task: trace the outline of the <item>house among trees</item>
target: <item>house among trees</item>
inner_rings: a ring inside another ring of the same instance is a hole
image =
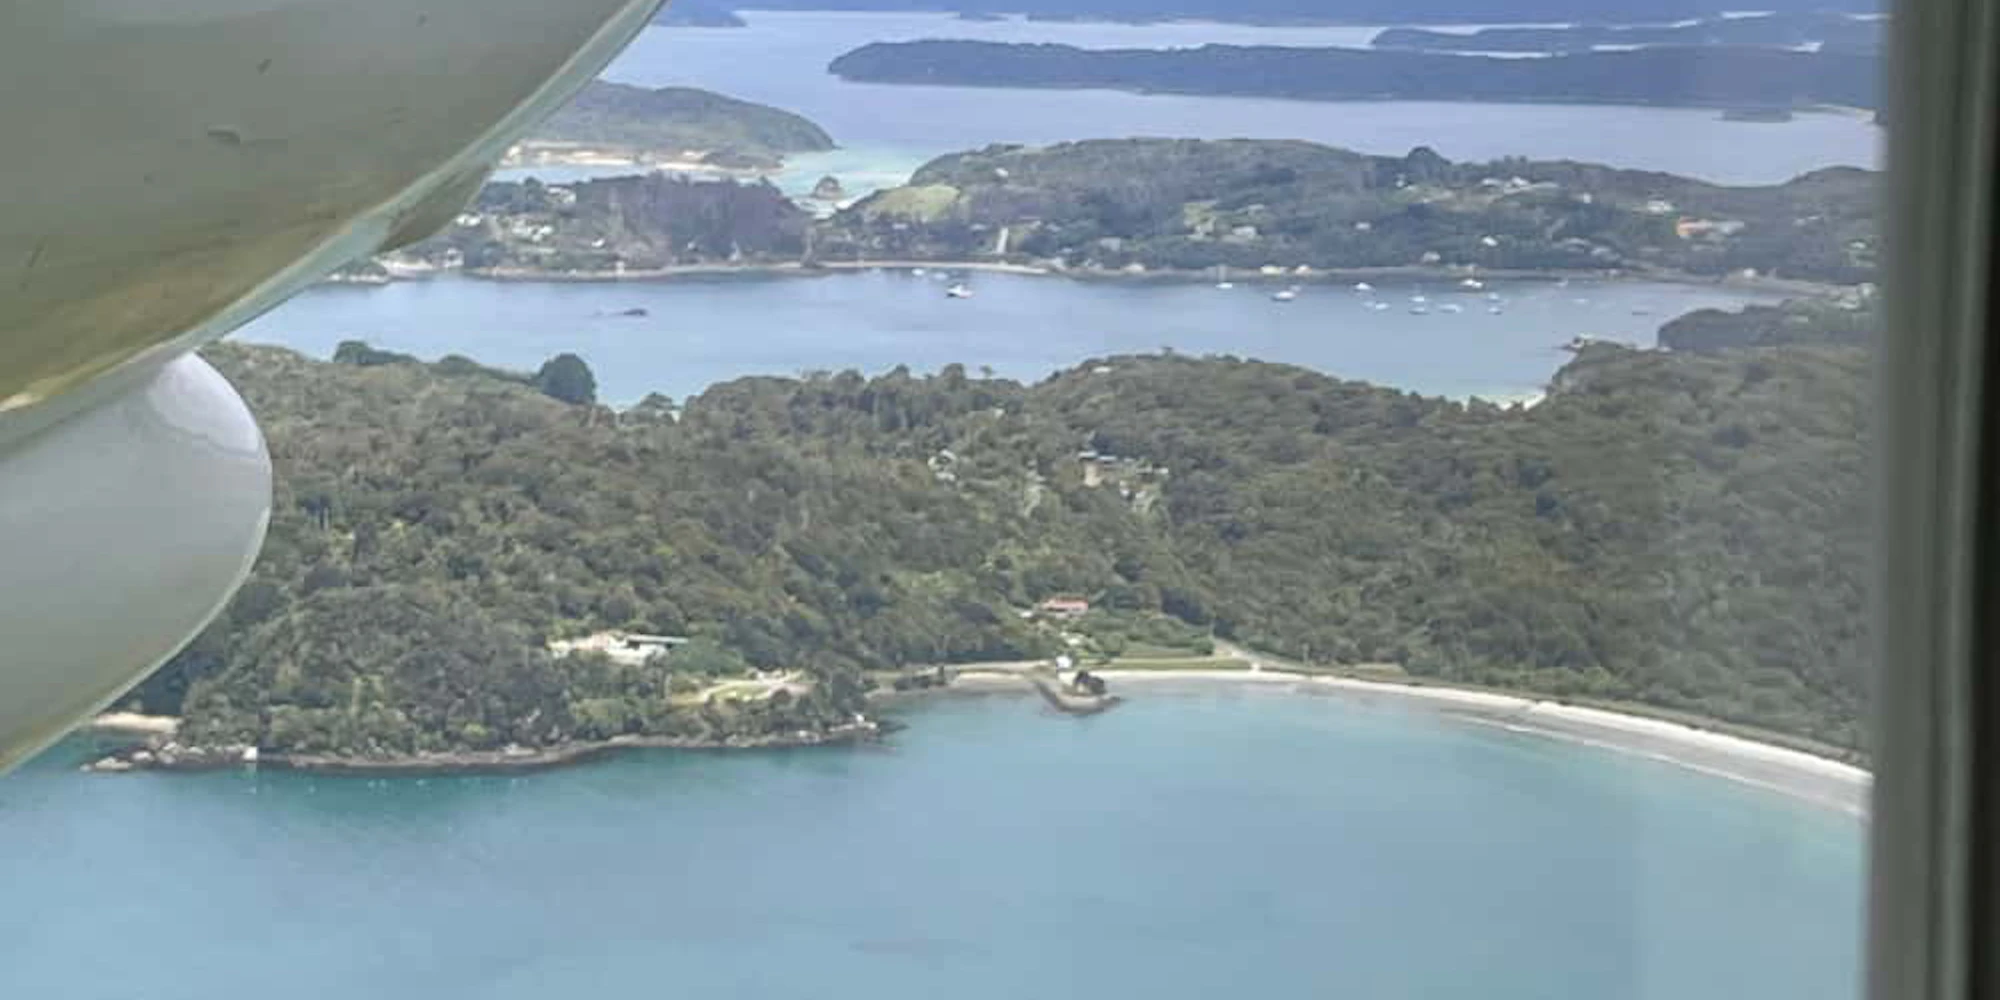
[[[1081,598],[1050,598],[1038,604],[1036,610],[1044,617],[1059,619],[1072,619],[1080,617],[1089,612],[1091,606],[1089,601]]]
[[[570,640],[553,640],[547,645],[551,652],[558,657],[576,653],[601,653],[614,663],[624,665],[641,665],[657,656],[666,656],[689,641],[686,637],[634,633],[612,630]]]

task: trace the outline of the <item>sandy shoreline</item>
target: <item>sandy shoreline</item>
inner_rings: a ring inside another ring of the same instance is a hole
[[[1560,703],[1532,696],[1304,674],[1277,670],[1112,670],[1093,671],[1112,683],[1114,690],[1182,685],[1194,690],[1222,685],[1288,689],[1307,694],[1326,694],[1435,711],[1466,721],[1638,756],[1777,793],[1856,816],[1867,815],[1872,776],[1864,769],[1827,757],[1659,718]],[[946,691],[1033,693],[1018,676],[1006,672],[972,670],[961,674]]]
[[[1211,692],[1220,687],[1245,687],[1348,698],[1355,701],[1438,712],[1457,720],[1634,755],[1776,793],[1859,817],[1867,816],[1872,776],[1864,769],[1825,756],[1663,718],[1562,703],[1534,696],[1301,673],[1282,670],[1157,670],[1113,668],[1095,671],[1118,691],[1180,688],[1191,693]],[[850,742],[863,734],[847,733],[793,734],[723,743],[671,738],[641,739],[632,737],[518,753],[451,754],[378,760],[271,755],[265,759],[271,766],[327,772],[368,773],[428,773],[534,769],[583,762],[610,752],[646,747],[680,749],[745,748]],[[870,700],[885,707],[914,704],[939,695],[1035,695],[1025,673],[1030,663],[961,668],[948,687],[902,692],[879,692]],[[173,735],[179,719],[108,712],[87,724],[94,730],[160,737]],[[196,769],[236,764],[234,754],[190,764]]]

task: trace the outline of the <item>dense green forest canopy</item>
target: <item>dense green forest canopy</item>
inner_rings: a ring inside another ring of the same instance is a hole
[[[442,263],[452,259],[469,269],[519,269],[545,271],[609,271],[621,266],[645,269],[681,264],[738,262],[773,258],[795,260],[804,253],[811,217],[768,181],[698,180],[653,172],[647,175],[590,179],[567,185],[547,185],[532,177],[519,181],[489,182],[455,224],[401,253]]]
[[[335,753],[395,753],[642,733],[709,735],[824,726],[859,708],[871,669],[1048,655],[1056,644],[1017,612],[1051,596],[1087,596],[1105,613],[1156,617],[1317,664],[1396,664],[1421,677],[1504,685],[1561,696],[1629,699],[1859,746],[1863,694],[1864,350],[1816,344],[1691,354],[1588,347],[1560,373],[1546,402],[1528,409],[1425,398],[1278,364],[1169,356],[1098,358],[1032,386],[945,371],[744,379],[715,386],[677,408],[658,396],[624,412],[551,399],[525,377],[347,347],[345,363],[316,362],[280,349],[221,344],[207,352],[261,416],[278,474],[274,518],[262,559],[223,617],[138,693],[146,709],[185,712],[188,738]],[[691,666],[617,667],[597,656],[552,657],[547,640],[609,628],[689,636],[702,645]],[[805,692],[741,705],[689,700],[700,678],[760,669],[799,672]]]
[[[720,160],[774,163],[789,153],[821,151],[834,148],[834,141],[822,128],[801,116],[780,109],[690,87],[645,88],[599,80],[588,85],[573,100],[548,118],[530,138],[530,142],[558,142],[627,149],[674,156],[696,153]]]
[[[925,40],[870,43],[834,59],[828,70],[844,79],[877,83],[1007,87],[1104,88],[1163,93],[1331,100],[1416,100],[1506,102],[1579,102],[1711,107],[1762,106],[1800,108],[1828,105],[1873,109],[1879,106],[1881,66],[1873,56],[1849,51],[1814,52],[1751,46],[1683,46],[1580,52],[1528,59],[1399,50],[1216,45],[1179,49],[1087,49],[1061,44]]]
[[[1881,321],[1878,304],[1870,297],[1866,302],[1832,303],[1813,300],[1795,300],[1777,306],[1751,305],[1738,310],[1701,309],[1676,318],[1659,329],[1658,342],[1663,347],[1678,351],[1714,351],[1745,347],[1770,347],[1788,344],[1831,344],[1870,345],[1880,333]]]
[[[1665,269],[1712,276],[1753,268],[1761,273],[1838,283],[1867,282],[1875,271],[1878,173],[1848,168],[1820,170],[1779,185],[1733,188],[1666,174],[1563,161],[1506,160],[1456,164],[1423,147],[1403,157],[1373,156],[1301,141],[1129,139],[1065,143],[1047,147],[999,146],[941,157],[920,168],[907,186],[875,194],[835,216],[817,241],[823,256],[964,257],[991,254],[1005,230],[1007,254],[1103,267],[1194,268],[1310,265],[1324,268],[1454,265],[1504,269]]]

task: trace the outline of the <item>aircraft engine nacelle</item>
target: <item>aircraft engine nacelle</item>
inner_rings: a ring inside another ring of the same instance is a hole
[[[587,82],[648,22],[660,0],[14,0],[0,15],[0,165],[0,580],[0,771],[125,692],[203,626],[239,584],[260,542],[269,508],[269,465],[258,431],[233,389],[189,351],[265,311],[345,262],[418,237],[446,222],[512,142]]]

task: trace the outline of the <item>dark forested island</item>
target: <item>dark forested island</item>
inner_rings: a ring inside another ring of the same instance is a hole
[[[547,162],[580,155],[623,158],[637,162],[694,162],[726,167],[775,167],[786,154],[833,149],[833,139],[819,126],[801,116],[772,107],[693,88],[675,87],[652,89],[595,80],[548,120],[515,152],[515,162]]]
[[[1795,343],[1780,347],[1667,353],[1587,346],[1532,409],[1426,398],[1269,363],[1169,356],[1098,358],[1033,386],[945,371],[744,379],[715,386],[680,406],[656,397],[618,413],[592,403],[588,368],[572,357],[517,376],[454,357],[433,365],[351,344],[330,364],[272,348],[222,344],[207,352],[260,415],[278,472],[274,515],[263,557],[224,615],[134,696],[134,707],[183,715],[182,740],[339,760],[393,760],[421,753],[521,753],[614,738],[711,742],[817,738],[850,723],[871,684],[930,678],[931,664],[1040,657],[1060,648],[1056,633],[1021,612],[1060,597],[1109,622],[1097,641],[1197,644],[1212,635],[1323,665],[1393,664],[1415,676],[1681,709],[1854,746],[1862,744],[1865,355],[1859,346]],[[638,662],[559,642],[615,629],[652,637],[663,656]]]
[[[1548,53],[1585,51],[1597,46],[1732,45],[1800,47],[1812,45],[1828,51],[1877,52],[1882,47],[1886,21],[1815,11],[1751,16],[1702,18],[1691,23],[1628,25],[1592,23],[1550,27],[1487,27],[1472,31],[1445,31],[1417,28],[1389,28],[1377,34],[1371,43],[1374,47],[1449,52],[1503,52]]]
[[[815,245],[823,259],[1015,259],[1102,270],[1237,269],[1480,268],[1490,270],[1612,270],[1718,276],[1744,271],[1843,285],[1869,281],[1875,269],[1877,173],[1853,169],[1824,169],[1777,186],[1727,187],[1665,174],[1561,161],[1454,163],[1424,148],[1402,157],[1373,156],[1297,141],[1131,139],[1067,143],[1049,147],[1000,146],[942,157],[917,170],[909,185],[865,198],[822,225]]]
[[[675,27],[736,28],[745,26],[744,20],[732,10],[712,0],[671,0],[654,17],[653,24]]]
[[[1877,108],[1880,64],[1873,56],[1849,52],[1811,52],[1743,46],[1692,46],[1575,53],[1530,60],[1414,51],[1214,45],[1183,49],[1083,49],[1065,45],[963,41],[874,42],[836,58],[828,70],[848,80],[882,83],[1007,87],[1102,88],[1164,93],[1328,100],[1422,100],[1511,102],[1573,102],[1722,107],[1748,106]]]

